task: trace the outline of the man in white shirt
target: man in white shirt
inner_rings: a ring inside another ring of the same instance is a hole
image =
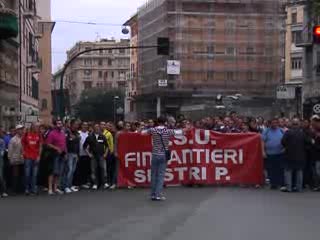
[[[83,122],[81,126],[81,130],[79,131],[80,137],[80,155],[78,168],[76,174],[76,183],[85,189],[89,189],[90,187],[90,173],[91,175],[90,168],[90,164],[91,160],[86,151],[84,150],[83,145],[87,138],[89,134],[88,128],[88,124],[87,122]]]

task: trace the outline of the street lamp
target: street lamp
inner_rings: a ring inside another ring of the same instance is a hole
[[[116,102],[121,98],[118,96],[114,96],[113,99],[113,116],[114,114],[113,118],[115,125],[116,123]]]

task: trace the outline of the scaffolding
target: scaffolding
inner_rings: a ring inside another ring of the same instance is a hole
[[[153,45],[158,37],[169,37],[171,46],[169,57],[158,56],[155,49],[151,49],[139,51],[139,71],[140,81],[139,86],[142,93],[152,93],[159,90],[157,86],[157,80],[169,77],[169,88],[164,91],[185,92],[200,91],[218,93],[241,93],[259,96],[273,96],[277,85],[284,80],[283,72],[284,68],[283,62],[285,45],[285,1],[274,0],[161,0],[153,0],[146,3],[138,12],[138,22],[139,30],[138,37],[139,45]],[[168,59],[181,60],[181,75],[172,77],[166,75],[165,66]]]

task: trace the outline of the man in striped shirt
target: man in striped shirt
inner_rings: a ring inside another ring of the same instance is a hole
[[[166,152],[168,150],[169,142],[170,138],[175,135],[183,135],[183,130],[177,130],[169,129],[165,126],[166,118],[162,117],[158,117],[158,126],[153,128],[149,128],[149,129],[142,131],[142,134],[148,134],[152,135],[152,152],[151,175],[151,200],[156,201],[164,201],[165,197],[162,194],[163,187],[165,174],[167,165]]]

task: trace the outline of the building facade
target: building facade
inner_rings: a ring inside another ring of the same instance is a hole
[[[1,0],[0,3],[0,124],[3,128],[7,129],[16,124],[20,117],[19,104],[19,91],[18,66],[19,40],[18,36],[19,30],[18,15],[19,17],[18,8],[18,1],[8,0]]]
[[[285,87],[287,91],[292,93],[290,97],[291,99],[282,100],[282,105],[287,107],[285,110],[291,117],[295,115],[302,116],[302,93],[303,71],[303,62],[304,48],[296,46],[301,42],[302,32],[304,28],[304,1],[298,0],[292,0],[287,2],[286,13],[287,13],[286,28],[286,36],[285,59]]]
[[[304,117],[309,117],[313,114],[320,114],[320,45],[313,43],[313,27],[320,24],[319,14],[320,10],[317,1],[306,1],[300,1],[303,6],[304,10],[303,24],[304,28],[303,27],[301,38],[297,45],[299,47],[303,47],[304,51],[303,52],[303,107]]]
[[[33,0],[28,0],[24,1],[20,1],[19,13],[20,17],[20,35],[19,62],[19,66],[18,73],[19,71],[20,89],[20,102],[19,100],[21,116],[21,121],[27,121],[28,116],[39,116],[39,75],[41,71],[41,59],[39,56],[39,40],[41,37],[43,35],[39,33],[38,21],[39,19],[37,9],[37,1]]]
[[[130,71],[128,75],[127,76],[128,80],[127,81],[126,93],[125,106],[125,120],[132,121],[137,119],[137,110],[135,98],[138,94],[138,49],[131,49],[130,52]],[[138,44],[138,27],[137,14],[136,14],[130,18],[123,26],[130,27],[130,46],[134,47],[139,45]]]
[[[38,22],[38,31],[41,36],[39,40],[39,55],[41,59],[41,70],[39,76],[39,111],[40,109],[39,117],[42,123],[52,123],[52,115],[53,111],[52,106],[51,85],[52,73],[52,45],[51,47],[52,32],[56,23],[51,21],[51,0],[42,0],[38,2],[38,13],[41,18]]]
[[[68,67],[66,71],[66,89],[68,89],[70,97],[70,103],[72,107],[79,101],[81,94],[84,90],[94,88],[117,89],[121,89],[125,92],[127,76],[130,69],[130,49],[107,49],[110,48],[115,48],[130,47],[130,40],[123,39],[119,41],[106,39],[101,39],[100,41],[92,42],[79,42],[67,52],[68,60],[69,60],[81,51],[92,49],[106,49],[97,51],[85,53],[76,58]]]
[[[144,117],[154,117],[157,107],[163,113],[174,115],[185,109],[192,109],[193,104],[205,103],[209,107],[215,105],[215,98],[221,94],[226,101],[225,106],[228,110],[238,110],[246,114],[252,114],[271,115],[275,99],[276,87],[284,81],[284,67],[282,62],[284,58],[285,36],[285,6],[282,1],[276,0],[245,0],[233,1],[221,0],[217,1],[201,0],[197,1],[183,0],[153,0],[148,2],[138,10],[138,45],[155,45],[158,37],[170,37],[170,56],[157,56],[157,49],[143,49],[138,52],[138,95],[137,99],[138,105],[137,111]],[[168,75],[166,71],[166,63],[168,59],[181,61],[181,71],[179,75]],[[158,79],[167,79],[168,84],[166,88],[158,86]]]

